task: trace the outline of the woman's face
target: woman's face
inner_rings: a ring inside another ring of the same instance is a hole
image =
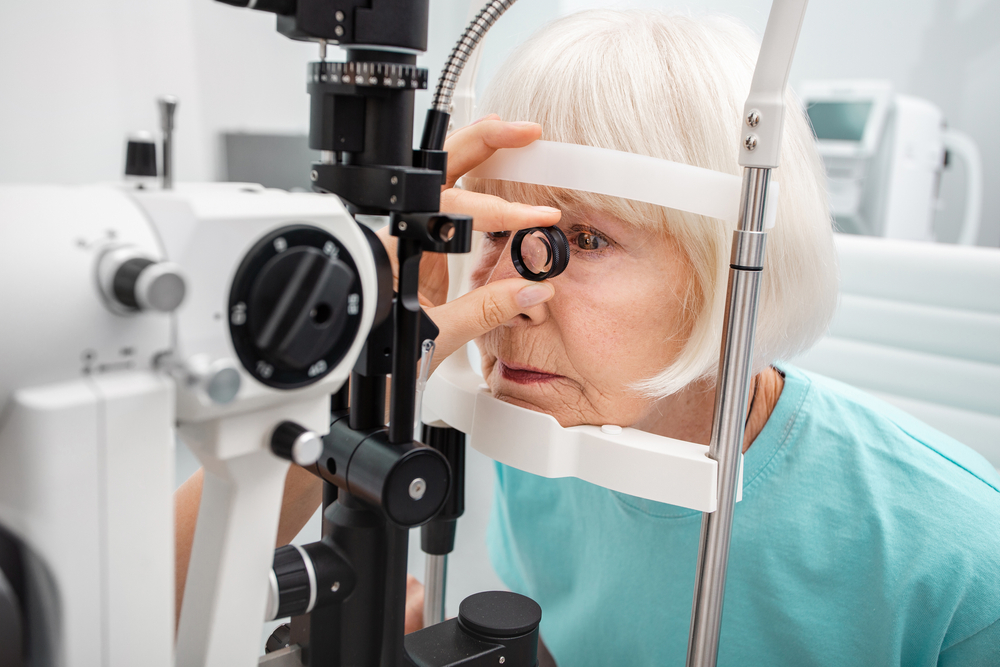
[[[585,424],[631,426],[646,415],[652,402],[630,387],[634,382],[652,377],[673,362],[690,334],[691,317],[684,307],[693,282],[689,262],[675,241],[599,213],[564,211],[559,227],[567,234],[572,256],[566,271],[552,280],[556,295],[544,305],[526,309],[521,315],[479,339],[484,375],[494,396],[511,403],[553,415],[563,427]],[[474,288],[496,280],[518,277],[510,257],[510,236],[488,236],[471,278]]]

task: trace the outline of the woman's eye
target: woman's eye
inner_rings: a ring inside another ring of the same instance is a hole
[[[580,249],[589,251],[600,250],[609,247],[608,241],[599,235],[583,231],[577,233],[574,239],[575,245]]]
[[[497,232],[487,232],[486,235],[487,240],[494,242],[504,241],[511,236],[511,231],[499,231]]]

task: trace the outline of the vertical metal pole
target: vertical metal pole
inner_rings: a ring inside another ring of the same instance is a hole
[[[162,137],[162,189],[167,190],[173,189],[173,135],[175,124],[175,114],[179,99],[171,95],[165,95],[158,99],[160,114]]]
[[[716,512],[703,514],[687,659],[687,667],[715,667],[717,659],[733,516],[747,412],[748,393],[752,377],[753,348],[760,283],[765,251],[765,206],[770,174],[770,168],[747,167],[744,172],[738,227],[733,238],[725,320],[709,456],[719,462],[719,498]]]
[[[425,627],[444,622],[447,567],[448,554],[426,554],[424,602],[423,610]]]

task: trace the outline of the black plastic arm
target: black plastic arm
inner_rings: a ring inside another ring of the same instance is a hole
[[[448,460],[452,473],[452,484],[447,498],[441,510],[434,519],[421,527],[421,548],[426,554],[439,555],[449,554],[454,550],[457,522],[464,512],[464,491],[466,435],[455,429],[434,427],[424,425],[422,441],[428,446],[440,452]]]

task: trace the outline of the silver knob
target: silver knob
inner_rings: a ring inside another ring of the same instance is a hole
[[[208,355],[196,354],[173,368],[174,375],[183,386],[201,391],[214,403],[222,405],[230,403],[237,395],[241,386],[241,375],[235,363],[231,360],[226,358],[211,360]]]
[[[271,450],[278,456],[292,461],[301,466],[308,466],[317,462],[321,457],[323,450],[323,442],[320,435],[293,422],[285,421],[276,426],[271,438]]]
[[[141,311],[171,312],[180,306],[186,294],[186,282],[181,268],[170,262],[159,261],[133,247],[118,247],[104,254],[98,264],[98,280],[107,303],[117,312],[123,314]]]

